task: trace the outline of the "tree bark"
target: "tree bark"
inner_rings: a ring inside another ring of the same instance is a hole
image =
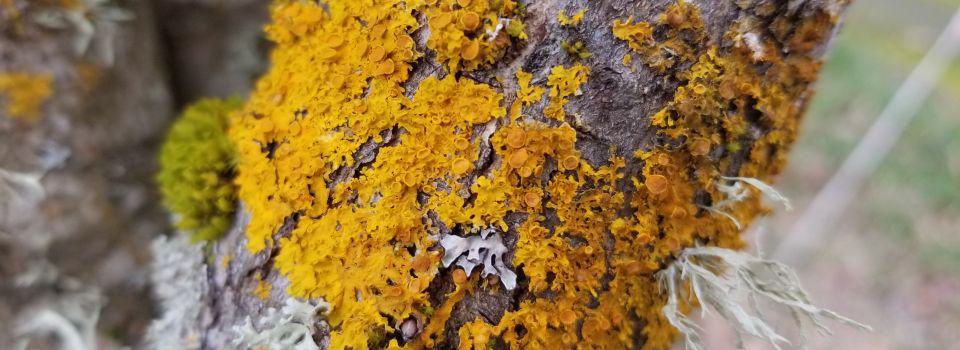
[[[151,184],[156,146],[175,108],[201,96],[242,95],[264,68],[264,45],[258,35],[266,9],[265,1],[169,1],[124,3],[136,19],[119,23],[112,60],[87,62],[74,53],[72,31],[45,29],[29,22],[23,29],[0,24],[0,71],[54,72],[56,89],[36,124],[16,122],[0,115],[0,168],[22,171],[49,171],[43,182],[50,198],[37,210],[0,218],[4,239],[4,267],[1,271],[5,282],[48,257],[64,276],[73,276],[103,289],[110,298],[100,329],[131,328],[120,342],[130,343],[139,337],[147,310],[144,303],[126,302],[129,311],[114,312],[118,300],[143,297],[143,268],[130,267],[120,274],[137,276],[133,294],[127,281],[104,280],[119,265],[142,265],[147,240],[167,228]],[[675,64],[661,71],[641,61],[625,66],[623,56],[633,53],[635,60],[644,58],[611,33],[611,23],[631,17],[653,24],[655,41],[663,42],[672,18],[659,19],[675,1],[575,0],[529,1],[522,18],[528,38],[510,45],[497,64],[455,74],[460,78],[490,85],[503,94],[508,108],[519,87],[512,78],[518,69],[535,74],[533,84],[544,86],[551,67],[581,63],[592,71],[588,80],[564,108],[577,118],[567,120],[577,131],[576,147],[584,160],[596,168],[609,162],[611,146],[626,159],[624,172],[637,174],[645,165],[633,152],[683,145],[683,140],[667,137],[652,122],[654,115],[672,103],[680,88],[689,82],[684,76],[711,48],[729,54],[769,56],[752,63],[751,69],[761,73],[793,59],[810,60],[813,71],[793,71],[800,83],[786,95],[796,111],[786,116],[798,120],[811,95],[817,65],[838,26],[846,0],[788,0],[690,1],[703,17],[703,38],[687,37],[694,59],[671,57]],[[173,237],[154,245],[155,263],[152,279],[161,306],[146,347],[162,348],[162,337],[184,348],[222,349],[236,347],[234,327],[285,305],[289,280],[274,267],[280,245],[252,254],[247,250],[246,225],[251,216],[241,204],[233,230],[201,250]],[[459,345],[459,329],[479,316],[494,324],[532,295],[522,274],[517,291],[474,289],[455,305],[438,348],[453,348]],[[737,146],[739,150],[712,150],[712,161],[723,164],[724,174],[736,175],[748,158],[754,142],[770,131],[760,123],[769,113],[750,105],[750,131]],[[64,278],[52,278],[27,289],[4,285],[0,319],[11,319],[28,309],[21,304],[40,303],[36,293],[58,294]],[[414,31],[417,51],[427,55],[412,67],[406,93],[411,96],[428,76],[444,77],[449,71],[426,46],[429,30]],[[390,131],[381,144],[371,144],[354,155],[358,165],[341,171],[339,181],[348,180],[361,164],[368,163],[400,131]],[[428,290],[432,301],[442,300],[455,286],[452,269],[443,269]],[[274,243],[292,235],[300,216],[292,214],[273,235]],[[571,14],[586,8],[584,20],[575,26],[560,26],[557,13]],[[65,148],[72,154],[65,164],[45,165],[45,156]],[[590,52],[590,58],[578,59],[561,45],[580,41]],[[507,247],[516,246],[519,217],[508,217]],[[313,337],[322,347],[329,341],[327,325],[315,324]],[[540,100],[531,110],[530,120],[550,121],[542,112],[549,102]],[[265,299],[253,293],[263,281],[273,286]],[[632,346],[642,348],[647,339],[635,330]],[[761,169],[757,176],[774,176],[780,166]],[[92,84],[85,77],[91,65],[99,74]],[[498,120],[487,132],[497,131],[508,124]],[[418,14],[419,27],[427,27],[427,14]],[[696,204],[710,206],[709,199],[700,193]],[[492,149],[480,154],[494,164]],[[54,237],[40,243],[30,242],[31,237]],[[623,192],[637,191],[624,183]],[[162,292],[163,286],[183,286]]]
[[[518,87],[510,78],[500,81],[495,77],[512,77],[518,68],[535,74],[534,83],[543,84],[551,67],[569,65],[577,61],[560,43],[582,41],[592,55],[580,62],[590,68],[591,74],[580,95],[565,107],[579,117],[573,124],[577,131],[577,149],[592,166],[607,164],[611,147],[627,158],[626,171],[637,173],[643,162],[630,156],[636,151],[679,143],[658,133],[658,128],[651,125],[652,116],[673,100],[678,88],[688,81],[680,77],[697,61],[678,59],[676,64],[662,71],[639,64],[635,70],[622,63],[624,55],[631,52],[624,42],[611,34],[611,22],[629,17],[654,23],[674,0],[634,2],[613,0],[599,1],[554,0],[530,2],[523,16],[528,39],[508,49],[502,60],[488,68],[459,73],[462,78],[489,84],[503,92],[508,106]],[[796,58],[810,61],[813,72],[796,71],[791,74],[815,74],[821,57],[839,25],[845,1],[759,1],[690,1],[700,10],[706,35],[702,42],[695,42],[695,56],[703,55],[712,47],[725,52],[742,51],[757,57],[751,69],[763,71],[778,63],[765,62],[759,56],[768,55],[781,62]],[[289,297],[286,291],[290,281],[274,268],[278,245],[252,256],[245,248],[245,226],[250,214],[241,210],[235,228],[223,239],[213,244],[214,262],[230,259],[230,264],[211,263],[208,267],[206,298],[202,305],[208,313],[199,324],[203,339],[201,348],[229,347],[235,336],[230,329],[248,317],[255,319],[269,308],[280,308]],[[458,330],[479,316],[494,324],[529,296],[521,277],[520,292],[476,290],[466,295],[455,307],[451,319],[445,323],[444,340],[438,348],[455,348],[460,344]],[[429,76],[444,76],[445,69],[425,46],[427,31],[420,30],[414,36],[419,49],[428,55],[412,67],[407,94],[414,94],[420,81]],[[725,173],[735,176],[750,154],[751,144],[768,131],[758,121],[770,114],[749,105],[753,135],[742,140],[739,151],[731,151]],[[808,79],[787,96],[797,112],[786,116],[798,120],[811,96],[813,79]],[[431,300],[440,300],[455,287],[449,270],[441,271],[440,282],[430,288]],[[588,9],[581,24],[562,28],[555,19],[560,11],[572,14],[580,9]],[[273,236],[274,243],[290,236],[297,224],[298,215],[292,215]],[[260,278],[273,286],[271,293],[263,300],[251,292],[261,283]],[[358,162],[375,157],[378,146],[374,145],[353,155]],[[815,31],[806,27],[824,17],[830,18],[825,25]],[[530,119],[549,120],[542,114],[543,100]],[[327,335],[320,330],[313,336],[319,344],[326,344]],[[644,347],[645,337],[635,333],[634,348]],[[780,166],[763,169],[758,176],[775,175]],[[507,235],[508,246],[516,245],[516,236]],[[427,26],[427,17],[420,15],[420,26]],[[520,218],[507,218],[512,228]],[[710,203],[701,196],[697,200],[706,207]],[[507,124],[493,123],[497,130]],[[716,163],[725,156],[714,156]],[[346,170],[348,177],[356,168]]]

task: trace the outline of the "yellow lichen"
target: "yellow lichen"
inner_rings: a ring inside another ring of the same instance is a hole
[[[446,66],[453,74],[461,69],[474,70],[485,64],[490,64],[497,61],[511,41],[510,37],[526,38],[520,17],[514,15],[517,5],[515,0],[493,1],[469,1],[439,0],[427,2],[428,26],[431,34],[427,42],[427,48],[436,51],[438,61]]]
[[[651,48],[652,66],[667,67],[678,59],[693,62],[691,68],[674,76],[681,84],[672,101],[650,119],[653,128],[677,145],[635,151],[633,160],[614,152],[601,166],[585,161],[576,146],[578,133],[567,121],[565,107],[583,87],[591,71],[585,66],[553,67],[539,87],[531,73],[516,71],[516,96],[508,107],[502,91],[453,73],[418,80],[415,91],[405,91],[412,62],[423,54],[415,51],[411,35],[419,29],[414,12],[427,15],[427,46],[450,71],[475,69],[502,54],[511,39],[498,34],[523,17],[513,1],[449,1],[362,0],[345,2],[288,2],[276,6],[268,33],[276,43],[271,69],[259,82],[247,105],[234,116],[230,134],[239,151],[238,195],[253,216],[246,230],[249,250],[278,249],[274,267],[290,281],[287,293],[300,298],[323,298],[330,302],[331,348],[399,347],[397,324],[412,317],[423,321],[422,332],[404,346],[418,348],[458,344],[462,348],[486,348],[502,344],[511,348],[627,348],[643,337],[647,349],[664,349],[674,340],[675,331],[659,311],[666,302],[653,276],[683,248],[698,245],[741,247],[739,229],[725,218],[712,215],[699,207],[721,199],[714,182],[730,171],[763,179],[782,168],[784,151],[793,139],[799,108],[793,102],[805,92],[817,62],[770,57],[773,67],[760,74],[745,51],[708,49],[695,6],[681,2],[670,6],[657,23],[667,34],[662,43],[652,38],[653,27],[628,20],[615,22],[614,32],[635,50]],[[522,273],[524,299],[506,311],[496,324],[480,317],[455,330],[460,343],[443,338],[458,302],[473,294],[501,288],[479,274],[441,266],[436,238],[443,230],[467,236],[494,229],[516,240],[505,260]],[[747,198],[729,212],[744,224],[765,211],[758,198]],[[727,145],[743,144],[751,150],[738,170]],[[749,122],[759,123],[767,132],[746,144],[744,139]],[[427,295],[430,284],[454,282],[456,288],[442,295]],[[552,119],[538,123],[523,110],[548,116]],[[548,104],[538,111],[542,97],[549,88]],[[746,118],[759,112],[759,121]],[[509,214],[523,214],[508,222]]]
[[[706,40],[706,35],[703,29],[704,25],[696,6],[690,5],[683,0],[679,0],[676,4],[671,4],[664,13],[659,16],[658,27],[654,28],[649,22],[634,22],[632,15],[625,20],[613,20],[612,31],[616,38],[626,41],[631,50],[639,55],[642,61],[650,67],[662,72],[674,66],[679,61],[690,61],[696,58],[696,48]],[[653,36],[654,31],[663,31],[666,40],[659,42]],[[624,65],[629,65],[632,59],[625,56],[623,60]]]
[[[0,100],[4,105],[4,113],[11,118],[27,121],[32,121],[39,117],[43,103],[48,100],[53,93],[53,76],[49,74],[39,73],[0,73]]]
[[[232,263],[233,255],[231,254],[227,254],[222,257],[222,258],[220,262],[221,268],[225,269],[229,268],[231,261]]]
[[[255,280],[257,283],[253,292],[258,298],[262,300],[266,300],[269,296],[272,290],[272,285],[268,282],[264,281],[259,273],[255,275]]]
[[[578,63],[570,68],[566,68],[562,66],[556,66],[552,68],[548,79],[547,84],[550,88],[549,94],[550,102],[544,110],[544,115],[563,122],[566,113],[564,109],[569,97],[580,94],[580,86],[587,81],[590,72],[589,68]]]
[[[522,70],[518,70],[516,73],[518,88],[516,94],[516,98],[511,108],[509,113],[511,120],[516,120],[520,115],[522,107],[534,104],[541,100],[545,91],[543,87],[531,85],[533,75]]]
[[[568,16],[565,11],[561,10],[558,15],[557,20],[561,26],[575,26],[579,24],[583,20],[586,10],[587,9],[581,9],[571,16]]]

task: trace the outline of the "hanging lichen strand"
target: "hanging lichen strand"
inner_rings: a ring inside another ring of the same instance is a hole
[[[277,43],[270,71],[262,77],[246,106],[235,116],[229,133],[240,153],[237,181],[239,197],[253,216],[246,230],[251,253],[279,246],[274,266],[290,279],[288,294],[303,298],[323,298],[331,304],[331,349],[391,346],[432,347],[450,339],[443,339],[455,304],[474,291],[503,292],[506,282],[477,268],[469,274],[459,265],[443,266],[442,236],[502,235],[509,249],[500,262],[520,276],[511,295],[523,297],[494,324],[480,317],[458,329],[460,348],[484,349],[499,342],[514,348],[627,348],[639,341],[652,350],[669,347],[676,334],[660,313],[665,300],[653,275],[686,246],[741,247],[738,229],[730,219],[703,209],[723,198],[716,185],[722,175],[767,179],[782,168],[785,151],[794,138],[800,111],[796,100],[807,93],[819,63],[802,55],[785,59],[776,41],[763,42],[769,49],[760,57],[743,45],[709,46],[696,6],[680,3],[670,6],[657,24],[668,36],[659,42],[642,30],[627,30],[633,20],[611,19],[611,30],[646,57],[639,61],[661,70],[687,61],[689,67],[674,76],[681,82],[673,100],[651,119],[669,144],[635,152],[642,170],[625,171],[626,158],[614,156],[597,168],[582,160],[576,145],[578,134],[565,120],[573,120],[564,106],[584,88],[591,70],[582,64],[553,68],[546,77],[515,71],[518,89],[509,107],[498,89],[454,73],[485,68],[523,38],[523,9],[514,1],[442,1],[356,0],[324,2],[290,1],[274,6],[267,36]],[[422,28],[414,14],[425,16],[423,26],[430,28],[426,46],[448,73],[427,77],[406,92],[413,62],[424,57],[410,35]],[[745,225],[765,210],[756,195],[724,210]],[[831,27],[833,19],[812,18],[798,25],[811,32],[793,34],[802,40]],[[429,295],[428,287],[442,277],[457,286],[446,295]],[[399,325],[413,318],[422,323],[421,331],[408,340]],[[297,222],[293,232],[277,241],[272,239],[286,220]],[[724,42],[738,42],[738,33],[731,29]],[[550,116],[540,123],[527,116],[535,113]],[[658,50],[682,50],[678,58]]]

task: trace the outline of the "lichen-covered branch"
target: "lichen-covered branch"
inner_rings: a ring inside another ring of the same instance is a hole
[[[764,186],[781,170],[818,72],[823,49],[839,24],[844,1],[594,1],[370,0],[366,1],[280,1],[273,8],[266,36],[276,44],[271,63],[243,108],[234,114],[228,133],[238,152],[235,180],[242,209],[234,229],[213,246],[209,277],[212,315],[202,347],[224,347],[233,327],[293,298],[329,301],[329,334],[310,334],[317,340],[328,336],[330,348],[593,348],[666,348],[675,341],[676,331],[660,311],[668,301],[654,276],[690,246],[742,247],[740,228],[767,211],[761,201]]]

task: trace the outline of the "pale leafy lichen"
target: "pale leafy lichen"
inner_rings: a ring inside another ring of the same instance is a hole
[[[516,274],[506,266],[503,259],[508,250],[503,244],[501,235],[497,233],[492,233],[488,230],[483,230],[479,236],[461,237],[454,235],[447,235],[440,239],[440,244],[444,249],[444,255],[442,259],[443,267],[448,267],[453,263],[464,269],[467,275],[471,275],[475,267],[483,265],[481,277],[492,275],[497,275],[508,291],[516,288]]]
[[[321,348],[313,338],[316,333],[316,326],[322,317],[330,311],[330,305],[322,300],[311,302],[307,302],[292,298],[288,298],[281,309],[270,308],[257,320],[256,327],[249,316],[245,319],[244,323],[233,327],[233,331],[237,336],[232,343],[236,345],[254,348],[300,350],[320,350]]]

